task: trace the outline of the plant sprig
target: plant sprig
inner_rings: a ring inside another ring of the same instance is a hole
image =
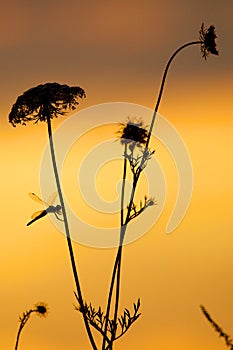
[[[206,318],[210,323],[214,329],[219,335],[219,337],[221,337],[225,340],[226,346],[230,348],[230,350],[233,350],[233,341],[229,335],[225,333],[221,327],[214,321],[208,312],[205,308],[204,306],[200,305],[201,310]]]
[[[131,326],[139,317],[142,313],[139,313],[140,303],[140,299],[138,299],[137,303],[133,303],[133,314],[125,307],[123,314],[118,318],[118,322],[115,322],[114,319],[107,318],[100,306],[97,310],[91,303],[84,302],[84,306],[82,308],[80,304],[74,308],[80,312],[85,314],[91,326],[95,328],[102,336],[105,336],[105,340],[108,344],[107,349],[112,346],[113,340],[117,340],[126,333]],[[107,334],[105,335],[104,332],[107,321]],[[75,292],[76,299],[79,303],[79,298]],[[116,332],[120,328],[118,335]]]

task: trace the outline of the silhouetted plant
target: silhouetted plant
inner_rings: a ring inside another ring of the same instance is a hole
[[[32,313],[35,313],[37,316],[42,317],[46,317],[48,313],[48,308],[46,304],[44,303],[39,303],[35,304],[34,308],[31,309],[23,313],[23,315],[19,317],[20,325],[18,330],[16,339],[15,350],[19,349],[18,348],[20,336],[22,331],[24,327],[28,321]]]
[[[9,121],[14,127],[18,124],[26,125],[27,122],[32,121],[36,123],[41,122],[46,122],[50,121],[54,118],[64,115],[71,110],[74,110],[79,103],[77,98],[81,98],[85,97],[85,93],[83,89],[79,87],[70,87],[67,85],[63,85],[56,83],[48,83],[44,84],[41,84],[28,90],[18,97],[16,103],[12,107],[9,117]]]
[[[111,279],[108,298],[104,333],[103,337],[102,350],[105,350],[105,345],[108,339],[107,338],[108,323],[112,301],[114,285],[116,281],[116,290],[113,322],[117,329],[118,308],[119,302],[120,280],[120,275],[122,255],[122,247],[127,227],[130,221],[139,215],[150,206],[155,204],[155,200],[153,198],[149,199],[145,195],[144,203],[143,205],[141,200],[137,210],[134,198],[139,178],[147,163],[155,151],[149,149],[150,139],[161,99],[169,67],[178,53],[186,47],[198,44],[201,48],[202,57],[206,58],[210,54],[218,55],[215,41],[216,37],[215,28],[212,24],[208,29],[204,29],[204,25],[203,23],[199,32],[200,36],[198,41],[188,42],[177,49],[170,58],[165,68],[157,100],[154,110],[149,130],[148,132],[141,119],[139,119],[134,123],[129,120],[126,124],[122,124],[122,127],[120,131],[120,137],[122,145],[124,145],[124,155],[123,176],[121,196],[121,224],[119,244]],[[132,190],[129,203],[126,209],[126,215],[124,215],[124,210],[123,206],[124,202],[125,181],[127,170],[127,161],[128,161],[133,178],[132,183]],[[116,340],[115,333],[113,332],[110,343],[107,347],[111,350],[114,340]],[[136,156],[134,152],[137,147],[139,151]]]
[[[74,110],[78,104],[78,98],[82,98],[85,97],[85,91],[79,87],[70,87],[67,85],[63,85],[56,83],[46,83],[30,89],[28,90],[18,97],[16,102],[12,107],[9,117],[9,121],[14,127],[18,124],[26,125],[27,122],[34,121],[35,123],[42,122],[47,122],[49,141],[52,161],[56,183],[63,216],[66,235],[73,273],[76,285],[78,297],[82,306],[83,302],[82,293],[75,261],[72,244],[68,223],[61,187],[56,162],[51,123],[51,119],[64,115],[71,110]],[[91,343],[94,350],[97,350],[86,315],[83,314],[85,326]]]
[[[75,262],[69,230],[56,164],[51,125],[51,119],[60,115],[64,115],[68,110],[75,108],[78,103],[77,98],[85,97],[85,92],[80,88],[69,87],[55,83],[48,83],[29,90],[19,97],[13,106],[9,118],[12,125],[21,124],[25,125],[27,121],[46,121],[48,126],[48,131],[53,165],[59,197],[62,209],[72,267],[77,289],[76,297],[78,302],[77,310],[82,313],[85,325],[93,350],[98,350],[90,328],[90,325],[97,330],[102,337],[102,350],[112,350],[114,341],[120,338],[131,326],[139,318],[140,299],[133,304],[134,310],[132,314],[126,307],[122,315],[118,315],[120,291],[122,250],[128,223],[143,213],[149,207],[156,204],[154,198],[147,198],[147,196],[137,204],[134,199],[136,190],[140,176],[155,151],[150,149],[149,145],[152,131],[160,103],[169,67],[176,55],[185,48],[196,44],[200,45],[202,56],[206,59],[209,54],[218,55],[215,40],[216,36],[213,24],[207,30],[202,23],[199,40],[186,43],[177,49],[172,55],[168,61],[164,71],[160,88],[149,129],[144,124],[140,118],[130,119],[125,123],[121,123],[121,129],[119,132],[120,143],[124,146],[124,155],[121,196],[121,203],[120,220],[121,224],[119,238],[119,243],[111,277],[107,303],[106,312],[103,311],[101,307],[96,308],[90,303],[84,302],[82,295]],[[129,201],[127,207],[124,207],[125,187],[125,183],[127,171],[128,164],[132,177],[132,189]],[[112,299],[115,285],[115,298],[114,303]],[[113,317],[110,317],[111,306],[113,309]]]
[[[114,319],[110,319],[106,317],[100,306],[97,311],[91,304],[84,303],[84,308],[79,307],[75,307],[80,313],[85,313],[90,324],[103,336],[104,336],[107,343],[106,349],[112,349],[112,335],[115,335],[114,341],[118,339],[126,333],[126,332],[137,319],[140,315],[139,311],[140,303],[140,299],[138,299],[137,303],[133,305],[134,310],[132,314],[126,307],[123,313],[118,319],[118,324]],[[117,325],[120,324],[120,331],[116,336]],[[79,300],[77,294],[76,296],[77,300],[80,305]],[[107,332],[106,334],[105,336],[105,332]]]
[[[122,145],[127,144],[131,146],[130,148],[132,149],[137,145],[142,145],[146,144],[146,142],[148,135],[148,131],[147,131],[143,121],[141,118],[134,119],[128,118],[127,122],[125,123],[121,123],[121,128],[118,132],[119,138],[121,139],[120,141]]]
[[[207,311],[204,306],[201,305],[200,307],[203,313],[206,318],[210,323],[214,329],[219,335],[219,337],[223,337],[224,341],[225,339],[226,346],[233,350],[233,341],[230,337],[230,336],[225,333],[211,317],[209,313]]]
[[[200,39],[202,42],[201,47],[202,57],[204,57],[206,59],[209,55],[210,54],[218,55],[218,52],[216,48],[216,43],[215,39],[217,38],[215,31],[215,27],[212,25],[207,29],[204,28],[204,24],[203,22],[200,31],[199,30],[200,35]]]

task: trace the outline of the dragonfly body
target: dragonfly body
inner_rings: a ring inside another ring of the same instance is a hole
[[[44,211],[40,211],[42,212],[35,218],[29,222],[28,221],[27,226],[31,225],[33,223],[39,219],[45,216],[46,214],[47,216],[47,210],[42,210]]]
[[[42,210],[34,213],[31,218],[33,219],[27,223],[27,226],[31,225],[33,223],[41,218],[45,216],[49,213],[54,213],[57,219],[61,221],[63,221],[64,220],[60,219],[58,215],[62,215],[61,208],[61,206],[59,205],[53,206],[55,205],[50,205],[47,203],[43,201],[34,193],[29,193],[29,196],[34,200],[42,204],[44,204],[48,206],[47,209]],[[57,194],[53,195],[51,202],[52,202],[51,204],[55,201],[56,195]]]

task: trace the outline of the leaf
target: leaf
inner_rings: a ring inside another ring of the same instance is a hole
[[[130,317],[130,312],[126,307],[125,312],[128,317]]]

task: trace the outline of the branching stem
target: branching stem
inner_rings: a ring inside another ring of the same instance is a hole
[[[108,300],[107,311],[106,315],[108,321],[110,311],[112,295],[113,292],[114,282],[117,277],[116,288],[116,298],[115,305],[114,320],[117,321],[117,316],[119,300],[120,279],[120,275],[122,255],[122,248],[127,227],[130,220],[130,215],[132,208],[133,203],[137,185],[139,179],[143,168],[140,167],[138,173],[134,175],[132,190],[129,204],[127,214],[125,220],[126,221],[122,220],[123,216],[121,207],[121,225],[120,240],[117,252],[113,269],[112,274],[109,293]],[[176,50],[172,55],[168,61],[166,65],[162,79],[158,96],[156,104],[154,110],[151,122],[147,140],[144,153],[146,156],[149,145],[150,140],[156,117],[161,100],[169,67],[175,57],[180,51],[189,46],[203,43],[200,41],[193,41],[183,45]],[[102,350],[105,350],[105,339],[103,339],[103,343]],[[124,168],[126,172],[126,159],[124,159]],[[142,165],[145,159],[143,155],[141,162]],[[112,342],[116,339],[114,334],[112,337]],[[123,200],[121,197],[121,205],[122,207]],[[112,349],[112,344],[107,348]],[[127,172],[123,173],[123,179],[126,173]],[[124,227],[124,230],[121,229]],[[107,329],[105,333],[106,335]]]

